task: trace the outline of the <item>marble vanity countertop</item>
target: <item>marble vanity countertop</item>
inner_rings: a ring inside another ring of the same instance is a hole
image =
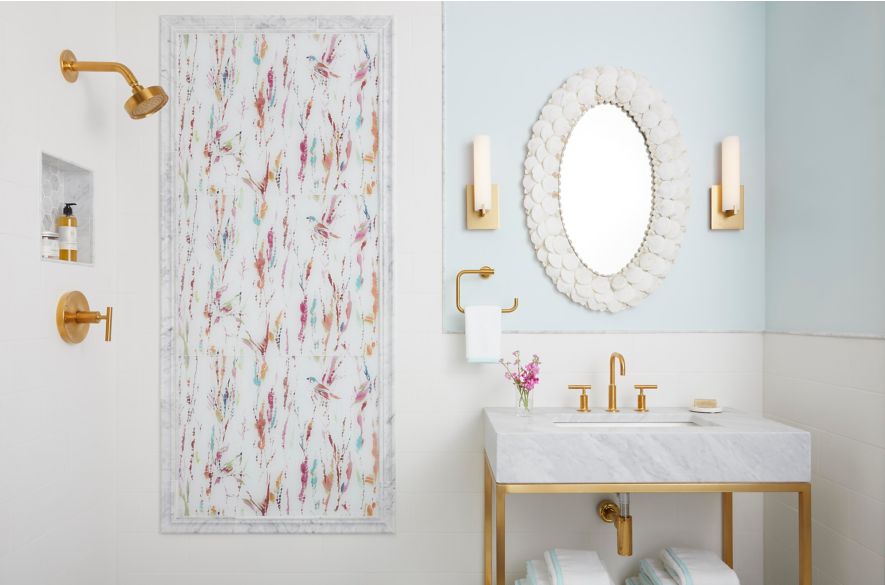
[[[530,417],[517,417],[513,408],[485,408],[484,413],[484,448],[496,481],[500,483],[715,483],[748,482],[809,482],[811,473],[811,438],[808,432],[765,418],[730,409],[718,414],[696,414],[685,408],[657,408],[647,414],[630,411],[580,413],[568,408],[536,408]]]

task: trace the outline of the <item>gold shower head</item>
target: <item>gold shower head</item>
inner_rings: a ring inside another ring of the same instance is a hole
[[[161,86],[150,86],[146,88],[140,85],[128,67],[120,63],[112,62],[92,62],[78,61],[73,53],[66,49],[60,54],[60,65],[62,76],[70,83],[77,81],[80,71],[105,72],[116,72],[121,74],[127,82],[132,90],[132,96],[124,103],[124,108],[132,119],[142,119],[160,110],[168,102],[168,97]]]
[[[162,87],[158,86],[152,86],[145,88],[140,86],[132,87],[133,95],[125,101],[124,107],[132,119],[142,119],[160,110],[168,102],[168,97]]]

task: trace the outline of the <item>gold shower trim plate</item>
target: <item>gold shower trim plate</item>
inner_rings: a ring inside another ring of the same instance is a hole
[[[168,101],[168,97],[164,90],[161,86],[155,86],[143,87],[129,68],[121,63],[113,62],[101,62],[79,61],[71,50],[66,49],[61,52],[59,59],[61,73],[66,81],[73,83],[77,81],[80,72],[115,72],[124,77],[132,91],[132,95],[124,104],[124,108],[132,119],[142,119],[162,109]]]
[[[90,311],[89,302],[81,291],[70,291],[63,294],[59,299],[56,314],[56,323],[59,334],[64,341],[71,344],[77,344],[83,341],[88,334],[90,325],[105,320],[105,342],[111,342],[113,314],[113,308],[108,306],[104,315],[97,311]]]

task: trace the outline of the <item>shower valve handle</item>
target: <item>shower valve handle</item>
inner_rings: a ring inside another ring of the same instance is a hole
[[[90,310],[86,297],[80,291],[71,291],[62,295],[58,303],[56,317],[57,327],[60,335],[64,341],[74,344],[82,342],[88,333],[90,325],[105,321],[105,341],[110,342],[112,338],[113,308],[108,306],[105,313]]]

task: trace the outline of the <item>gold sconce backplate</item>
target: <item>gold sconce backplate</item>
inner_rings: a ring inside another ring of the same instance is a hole
[[[474,204],[474,185],[467,185],[466,190],[466,226],[468,230],[494,230],[499,228],[500,218],[499,196],[498,185],[493,183],[491,192],[492,198],[492,207],[483,215],[475,211]]]
[[[744,186],[741,184],[740,193],[740,207],[738,212],[733,212],[727,213],[722,211],[722,185],[712,185],[710,192],[710,230],[744,230]]]

